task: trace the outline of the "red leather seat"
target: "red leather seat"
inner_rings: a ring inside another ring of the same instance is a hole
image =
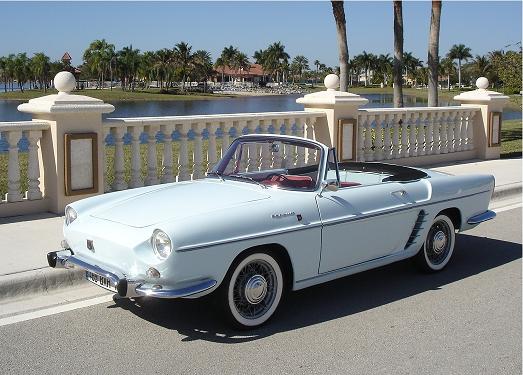
[[[267,180],[263,181],[264,184],[275,186],[281,186],[291,188],[295,188],[310,189],[314,188],[314,184],[313,180],[310,176],[288,175],[276,175]]]
[[[340,187],[344,188],[345,187],[350,187],[362,185],[360,183],[354,182],[340,182]]]

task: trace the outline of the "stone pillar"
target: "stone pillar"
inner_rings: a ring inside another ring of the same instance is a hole
[[[489,124],[491,120],[491,116],[492,112],[502,112],[505,105],[508,101],[509,97],[497,92],[487,90],[489,83],[488,79],[484,77],[479,77],[476,82],[478,89],[462,93],[454,97],[454,100],[460,102],[462,107],[470,107],[479,108],[482,110],[473,117],[473,137],[474,147],[477,151],[477,157],[484,160],[491,159],[498,159],[500,155],[500,146],[489,146]]]
[[[357,126],[358,108],[368,103],[368,100],[356,94],[346,92],[336,91],[339,87],[339,77],[334,74],[329,74],[324,78],[324,83],[327,90],[308,94],[303,97],[296,100],[296,102],[305,106],[304,111],[322,111],[326,113],[326,118],[318,119],[314,127],[315,137],[318,141],[330,147],[337,147],[338,143],[338,123],[340,119],[352,119],[356,120],[356,127],[354,134],[359,134]],[[357,158],[357,147],[355,153],[355,161]]]
[[[86,96],[69,94],[77,86],[74,76],[68,72],[59,72],[54,79],[54,84],[59,93],[29,100],[29,102],[18,106],[19,111],[32,114],[33,120],[44,120],[49,122],[51,130],[43,132],[40,142],[40,168],[43,195],[49,202],[48,210],[54,213],[62,214],[66,205],[74,201],[91,196],[104,193],[104,155],[105,149],[102,125],[102,113],[109,113],[114,111],[114,106],[105,103],[101,100]],[[65,187],[65,133],[96,133],[98,148],[97,152],[98,190],[92,193],[66,196]]]

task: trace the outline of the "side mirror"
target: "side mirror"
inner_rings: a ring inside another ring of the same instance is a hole
[[[323,180],[321,184],[322,189],[322,193],[325,190],[331,191],[333,192],[338,191],[338,185],[337,180],[333,179],[328,179],[330,180]]]

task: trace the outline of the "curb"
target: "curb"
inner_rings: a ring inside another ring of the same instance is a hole
[[[0,276],[0,300],[32,294],[39,293],[43,293],[60,288],[80,285],[88,282],[85,278],[85,271],[81,269],[55,269],[48,267]],[[495,188],[491,201],[495,201],[522,194],[522,182],[502,185]]]
[[[519,182],[518,183],[514,183],[502,185],[495,187],[491,200],[492,201],[498,200],[505,199],[509,197],[517,195],[521,196],[522,192],[522,184],[523,183]]]
[[[45,293],[51,290],[60,288],[74,286],[86,282],[85,277],[85,271],[80,269],[68,270],[70,269],[55,269],[48,267],[0,276],[0,300],[9,298],[38,293]]]

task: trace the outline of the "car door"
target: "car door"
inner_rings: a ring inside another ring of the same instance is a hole
[[[322,224],[322,243],[319,273],[327,272],[380,258],[404,250],[415,224],[421,209],[417,203],[429,200],[430,193],[429,182],[421,180],[407,182],[385,181],[381,178],[375,178],[367,179],[360,184],[352,184],[341,186],[340,181],[340,173],[335,148],[329,150],[325,171],[325,183],[335,183],[339,188],[325,188],[316,196],[316,200]]]
[[[316,197],[322,223],[322,246],[319,272],[322,273],[364,262],[389,255],[404,249],[414,226],[420,209],[413,209],[414,202],[408,192],[411,187],[395,182],[388,182],[375,185],[341,188],[337,191],[325,191]]]

